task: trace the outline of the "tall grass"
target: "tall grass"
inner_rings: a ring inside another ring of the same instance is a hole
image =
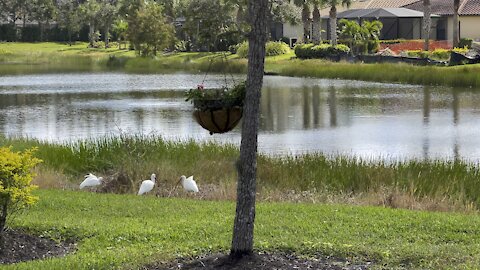
[[[272,69],[280,74],[290,76],[301,76],[327,78],[333,78],[369,81],[382,82],[408,83],[412,84],[431,85],[439,85],[461,87],[467,87],[480,88],[480,65],[449,67],[417,66],[402,64],[365,64],[335,63],[319,60],[291,60],[278,65],[272,65]]]
[[[362,160],[354,157],[330,156],[319,154],[310,154],[298,157],[278,157],[260,156],[258,166],[258,181],[259,191],[265,199],[269,194],[294,192],[299,193],[346,194],[352,196],[358,196],[362,194],[385,194],[385,188],[388,192],[382,200],[393,200],[389,195],[404,194],[418,199],[445,200],[476,208],[480,207],[480,165],[461,161],[441,161],[437,160],[423,161],[416,160],[392,162]],[[129,192],[133,192],[141,179],[147,179],[152,172],[156,172],[160,181],[172,186],[180,175],[194,175],[203,185],[214,184],[234,189],[236,178],[235,163],[238,157],[238,149],[229,145],[218,145],[211,143],[198,143],[191,141],[167,141],[155,136],[120,136],[62,144],[61,145],[26,139],[14,139],[0,138],[0,145],[10,145],[19,150],[34,146],[39,146],[38,157],[44,160],[43,167],[64,174],[69,178],[78,182],[85,173],[90,172],[110,175],[123,174],[130,182]]]

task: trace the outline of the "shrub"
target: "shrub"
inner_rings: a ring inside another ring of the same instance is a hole
[[[464,54],[469,50],[465,48],[456,48],[452,50],[444,49],[437,49],[433,51],[429,51],[429,52],[421,50],[412,50],[406,51],[406,52],[409,57],[428,58],[439,60],[447,61],[450,57],[452,51],[453,51]]]
[[[460,48],[466,48],[470,49],[472,45],[473,41],[473,39],[467,38],[461,38],[458,46]]]
[[[285,43],[280,41],[278,42],[267,42],[266,45],[266,56],[276,56],[286,54],[290,51],[290,47]],[[244,42],[240,44],[237,44],[238,47],[236,52],[238,56],[242,58],[246,58],[248,54],[248,42]]]
[[[290,52],[290,48],[289,45],[281,41],[277,41],[279,42],[267,42],[266,47],[266,56],[276,56],[286,54]]]
[[[237,50],[236,52],[238,56],[242,58],[246,58],[248,54],[248,42],[246,41],[239,44],[237,44]]]
[[[31,193],[35,186],[31,184],[34,175],[31,171],[41,160],[33,157],[33,153],[35,152],[35,148],[22,152],[12,152],[10,148],[2,147],[0,150],[0,236],[5,227],[7,219],[7,215],[16,212],[25,207],[34,204],[37,199]]]
[[[350,49],[348,46],[341,44],[334,46],[327,44],[313,45],[315,44],[297,44],[294,50],[297,57],[301,59],[320,58],[325,58],[331,56],[336,56],[349,53]]]

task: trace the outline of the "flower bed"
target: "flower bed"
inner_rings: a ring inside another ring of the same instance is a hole
[[[388,48],[396,53],[404,51],[408,51],[423,50],[424,42],[423,40],[397,40],[395,41],[381,41],[380,46],[380,50]],[[430,50],[436,50],[441,49],[448,50],[453,48],[452,44],[447,41],[430,41]]]

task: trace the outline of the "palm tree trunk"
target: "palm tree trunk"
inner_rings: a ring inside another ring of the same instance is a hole
[[[333,5],[330,10],[330,28],[331,40],[331,44],[332,46],[336,46],[337,44],[337,10],[335,5]]]
[[[90,21],[88,25],[89,27],[89,47],[94,47],[94,24],[91,22]]]
[[[321,43],[321,18],[320,11],[318,5],[315,4],[314,6],[313,15],[313,27],[312,31],[313,31],[312,35],[314,44],[318,44],[317,45]]]
[[[260,99],[263,80],[265,57],[265,46],[267,38],[267,17],[269,12],[268,5],[269,0],[249,0],[248,3],[249,24],[251,25],[251,31],[248,35],[249,44],[248,63],[248,69],[246,87],[246,95],[244,105],[241,146],[240,147],[240,157],[237,164],[238,176],[236,213],[234,223],[231,252],[231,258],[240,258],[253,252],[253,238],[255,214],[256,180],[257,156]]]
[[[456,47],[459,45],[460,38],[459,35],[459,14],[460,0],[454,0],[454,6],[453,25],[453,46]]]
[[[423,0],[424,9],[423,26],[423,33],[425,42],[424,45],[424,51],[429,51],[430,32],[431,30],[431,9],[430,0]]]
[[[303,32],[303,41],[304,43],[308,43],[310,39],[310,9],[308,5],[307,4],[303,4],[302,10],[302,14]]]
[[[104,35],[105,49],[109,48],[109,26],[108,24],[105,26],[104,33],[105,31]]]

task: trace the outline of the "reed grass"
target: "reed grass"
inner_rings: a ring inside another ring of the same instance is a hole
[[[274,198],[282,199],[281,193],[287,200],[291,200],[326,202],[331,194],[345,199],[330,199],[334,202],[348,202],[347,198],[357,198],[356,203],[363,204],[385,205],[395,207],[441,210],[476,209],[480,208],[480,169],[478,164],[460,161],[422,160],[398,161],[372,161],[351,157],[310,154],[303,156],[272,157],[260,154],[258,166],[258,185],[260,197],[266,200]],[[230,145],[219,145],[211,143],[198,143],[191,141],[167,141],[157,136],[123,136],[111,137],[60,144],[56,144],[27,139],[14,139],[0,138],[0,145],[10,145],[19,150],[35,146],[39,147],[38,157],[44,160],[43,167],[58,174],[63,175],[72,183],[78,183],[84,174],[90,172],[113,176],[121,174],[128,180],[126,192],[134,193],[141,180],[148,178],[151,173],[157,173],[159,181],[166,185],[165,191],[174,186],[180,175],[194,175],[203,186],[211,185],[220,199],[234,199],[236,178],[235,163],[238,157],[238,149]],[[409,205],[403,205],[397,200],[402,197],[411,201]],[[422,201],[429,202],[432,206],[413,207]],[[206,194],[204,198],[213,199],[217,197]],[[379,197],[376,201],[372,200],[372,194]]]

